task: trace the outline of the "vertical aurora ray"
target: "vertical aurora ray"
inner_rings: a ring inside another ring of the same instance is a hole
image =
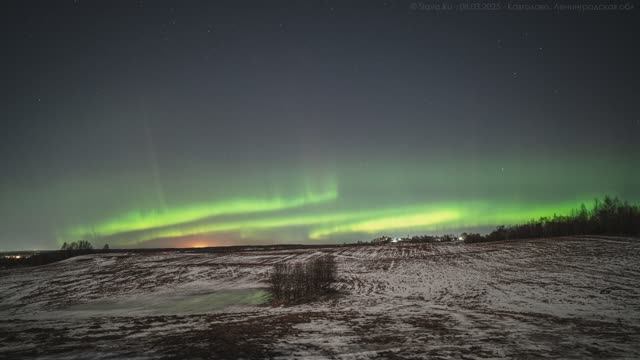
[[[157,198],[157,201],[162,209],[166,209],[166,201],[163,187],[159,170],[156,148],[154,142],[153,135],[149,127],[148,120],[148,114],[145,107],[143,110],[143,114],[142,119],[144,127],[145,140],[146,144],[147,152],[152,173],[154,186]]]

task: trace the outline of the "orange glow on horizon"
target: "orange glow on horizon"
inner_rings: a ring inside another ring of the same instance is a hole
[[[210,236],[188,236],[190,237],[168,238],[163,239],[159,242],[155,243],[154,246],[158,247],[177,248],[181,248],[185,249],[190,248],[202,248],[223,246],[227,244],[226,239],[218,237]]]
[[[197,241],[199,242],[195,242],[189,245],[188,246],[188,247],[197,248],[202,248],[214,246],[215,245],[209,245],[211,244],[201,241]]]

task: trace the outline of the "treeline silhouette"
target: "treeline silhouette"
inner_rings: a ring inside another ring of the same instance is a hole
[[[562,216],[545,217],[522,224],[507,226],[500,226],[486,235],[476,233],[462,234],[466,242],[476,242],[518,239],[553,237],[575,235],[604,235],[627,236],[640,236],[640,206],[631,204],[616,197],[605,196],[603,200],[596,199],[593,205],[589,210],[583,203],[579,209],[573,210],[570,215]]]
[[[64,242],[62,246],[61,247],[61,251],[71,252],[78,251],[93,250],[93,246],[89,241],[85,240],[79,240],[81,241],[72,242],[70,243]]]

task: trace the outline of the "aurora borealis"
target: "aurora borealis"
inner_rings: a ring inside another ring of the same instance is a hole
[[[453,233],[487,230],[495,226],[564,213],[605,194],[640,202],[639,108],[636,100],[640,57],[630,46],[636,25],[624,13],[558,17],[548,14],[459,14],[443,16],[412,11],[405,2],[366,2],[278,3],[258,5],[250,12],[230,2],[203,3],[197,8],[181,2],[44,2],[36,9],[12,2],[2,37],[11,57],[3,56],[3,129],[0,145],[3,175],[0,179],[0,250],[57,248],[63,242],[89,238],[96,246],[129,247],[200,246],[281,243],[337,243],[369,240],[375,236]]]
[[[221,179],[203,174],[155,179],[153,171],[148,172],[146,181],[142,178],[108,179],[109,188],[99,191],[104,184],[99,180],[47,189],[36,198],[47,197],[56,203],[62,202],[70,207],[64,211],[40,207],[41,211],[58,222],[52,230],[56,243],[86,238],[119,246],[207,246],[227,244],[297,243],[345,242],[370,239],[381,234],[402,235],[486,230],[497,224],[509,224],[555,214],[566,214],[583,202],[590,203],[592,199],[606,193],[633,196],[634,192],[622,193],[620,189],[634,189],[632,180],[639,175],[628,167],[593,160],[588,166],[571,166],[561,172],[562,162],[553,166],[551,160],[536,168],[541,174],[527,173],[528,165],[507,164],[504,168],[490,168],[473,171],[457,171],[447,166],[420,169],[416,164],[387,164],[385,172],[373,164],[362,168],[349,164],[342,172],[337,165],[332,176],[289,174],[273,175],[268,182],[258,176],[244,176],[240,184],[234,184],[233,179]],[[197,190],[211,185],[213,190],[223,189],[229,192],[223,195],[212,192],[205,197]],[[112,203],[114,208],[92,207],[91,203]],[[157,181],[163,188],[161,195],[152,185]],[[196,190],[191,200],[184,188]],[[88,189],[80,197],[76,189]],[[576,182],[574,176],[588,180]],[[28,200],[29,194],[17,194]],[[525,177],[531,183],[524,187]],[[96,185],[95,193],[87,191]]]

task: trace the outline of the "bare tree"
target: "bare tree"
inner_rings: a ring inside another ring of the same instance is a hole
[[[327,293],[331,291],[331,285],[336,281],[336,263],[333,255],[328,254],[320,256],[308,261],[296,263],[283,263],[275,264],[273,269],[269,276],[270,290],[274,303],[295,303],[312,300],[313,298]]]

